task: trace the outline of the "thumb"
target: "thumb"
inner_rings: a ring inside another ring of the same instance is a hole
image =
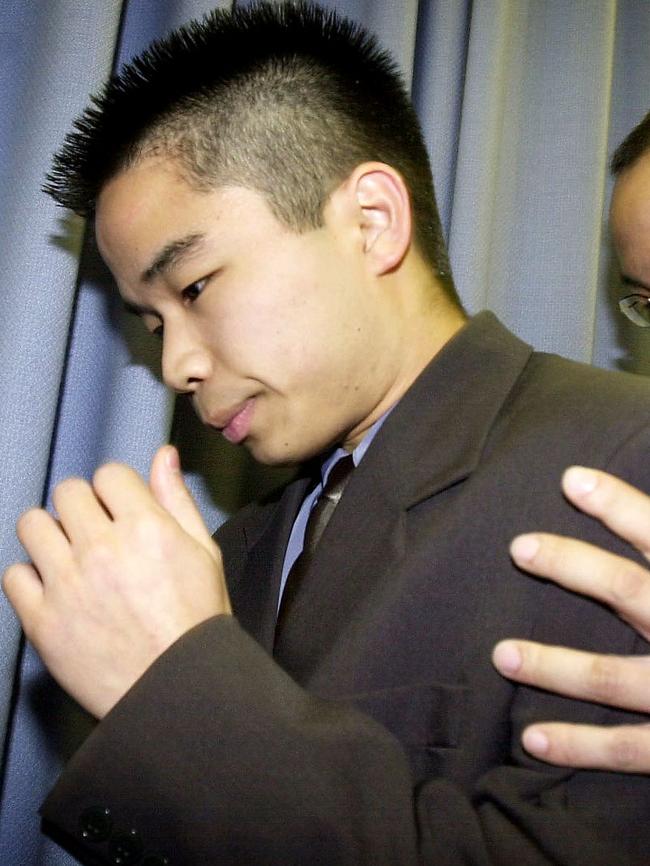
[[[184,531],[213,553],[214,544],[197,507],[185,484],[180,468],[180,462],[177,448],[167,445],[159,449],[154,456],[150,472],[150,487],[154,497],[160,506],[168,512],[178,523]]]

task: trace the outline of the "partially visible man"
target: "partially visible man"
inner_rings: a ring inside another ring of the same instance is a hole
[[[605,703],[635,711],[650,712],[650,657],[637,656],[630,658],[588,653],[526,641],[503,641],[494,650],[494,662],[500,672],[513,679],[571,696]],[[521,568],[608,604],[645,639],[650,641],[650,571],[634,562],[580,541],[542,533],[516,537],[510,549],[514,560]],[[613,240],[621,267],[622,282],[632,290],[620,303],[621,309],[637,326],[650,326],[650,112],[615,150],[611,169],[616,176],[610,218]],[[548,723],[528,727],[521,738],[528,751],[542,759],[562,765],[650,773],[650,725],[642,724],[606,727]],[[650,559],[650,498],[624,482],[606,473],[574,466],[564,474],[563,488],[568,500],[585,512],[595,517],[636,548],[646,559]]]

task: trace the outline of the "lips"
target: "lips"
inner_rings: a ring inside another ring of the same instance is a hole
[[[230,442],[234,444],[240,443],[248,436],[252,420],[255,402],[254,398],[249,398],[243,403],[225,412],[210,416],[208,422],[211,426],[221,430],[223,436]]]

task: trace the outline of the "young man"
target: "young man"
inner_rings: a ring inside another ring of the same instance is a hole
[[[631,710],[650,712],[650,680],[647,657],[623,658],[585,653],[527,643],[499,645],[494,660],[501,672],[518,680],[580,698],[603,701]],[[646,639],[650,639],[650,572],[636,564],[575,540],[541,535],[518,539],[513,546],[514,559],[520,567],[556,580],[564,586],[593,596],[610,605]],[[631,293],[621,303],[621,308],[635,323],[646,327],[650,322],[650,112],[629,134],[613,154],[612,170],[616,177],[612,201],[610,223],[624,283]],[[524,732],[524,744],[535,756],[564,765],[582,766],[650,773],[650,729],[646,724],[605,728],[558,724],[535,726]],[[648,559],[650,555],[650,498],[607,474],[573,468],[564,476],[565,491],[574,504],[602,520]]]
[[[647,861],[650,780],[553,769],[530,758],[518,745],[524,725],[563,711],[572,722],[616,720],[616,712],[560,700],[500,678],[488,661],[494,641],[513,632],[561,643],[578,630],[587,650],[608,639],[620,653],[632,653],[636,634],[595,604],[522,579],[507,556],[507,541],[532,523],[604,541],[603,531],[563,503],[556,483],[563,468],[580,457],[643,483],[649,482],[650,386],[634,377],[615,376],[531,351],[486,313],[467,322],[453,290],[435,207],[427,157],[414,113],[390,62],[361,30],[311,7],[266,5],[231,15],[219,13],[159,45],[122,72],[79,122],[56,161],[49,189],[61,203],[94,217],[98,245],[129,308],[162,340],[164,379],[175,390],[189,393],[202,419],[267,463],[303,463],[304,471],[278,497],[247,509],[211,538],[182,483],[176,451],[164,446],[154,458],[149,487],[127,466],[102,466],[91,484],[71,478],[54,491],[58,522],[39,509],[23,516],[18,531],[33,563],[9,568],[4,586],[30,638],[59,682],[100,721],[42,807],[48,828],[85,863],[253,864],[640,863]]]

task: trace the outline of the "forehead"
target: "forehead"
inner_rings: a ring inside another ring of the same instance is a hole
[[[105,183],[98,197],[95,220],[96,233],[100,247],[111,246],[116,239],[129,236],[132,232],[140,232],[146,226],[154,233],[163,232],[166,224],[176,211],[190,207],[198,195],[184,179],[180,170],[172,159],[159,157],[144,160],[120,172]]]
[[[200,192],[187,182],[176,162],[171,158],[152,157],[122,171],[105,184],[98,198],[95,221],[97,242],[100,252],[122,288],[140,282],[140,278],[167,249],[182,250],[189,239],[201,238],[215,246],[243,244],[251,232],[277,232],[278,224],[267,203],[260,193],[240,187],[220,187]],[[202,244],[192,243],[192,250],[200,252]]]
[[[650,152],[642,157],[622,172],[616,180],[611,204],[610,221],[612,238],[622,275],[630,286],[636,285],[643,287],[650,285]]]
[[[612,199],[610,216],[612,228],[616,241],[624,246],[632,235],[636,241],[639,233],[650,233],[650,150],[621,173],[615,183]]]
[[[105,184],[98,197],[95,219],[95,232],[100,252],[115,274],[121,263],[123,251],[130,256],[140,253],[145,256],[147,246],[164,237],[174,202],[181,207],[191,192],[171,160],[149,159],[118,173]]]

